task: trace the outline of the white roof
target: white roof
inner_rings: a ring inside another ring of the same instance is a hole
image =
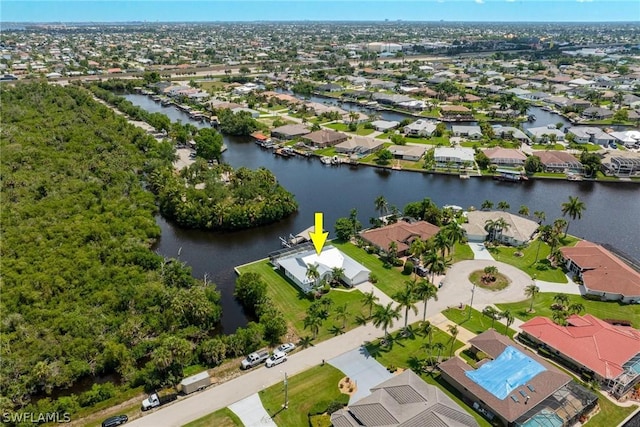
[[[307,268],[311,265],[317,265],[318,271],[321,277],[330,272],[334,268],[338,267],[344,269],[344,276],[350,280],[356,277],[360,273],[364,271],[368,273],[370,271],[351,258],[344,254],[336,248],[332,246],[326,246],[318,256],[315,249],[289,256],[285,256],[275,261],[283,267],[301,283],[312,283],[313,281],[307,277]]]
[[[619,140],[626,143],[633,143],[640,142],[640,131],[636,130],[631,130],[627,131],[621,131],[613,132],[610,134]]]
[[[467,161],[474,162],[474,150],[470,148],[458,147],[437,147],[434,152],[434,156],[436,159],[444,157],[451,158],[457,158],[463,161]]]

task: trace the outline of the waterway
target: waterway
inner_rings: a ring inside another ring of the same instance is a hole
[[[294,194],[299,203],[299,212],[278,223],[256,229],[230,233],[217,233],[183,229],[158,216],[157,221],[163,232],[154,249],[163,256],[178,257],[191,266],[196,277],[202,278],[206,272],[221,290],[223,311],[222,325],[224,332],[229,333],[246,324],[247,318],[233,297],[235,274],[232,267],[266,257],[269,252],[279,249],[278,237],[301,231],[313,224],[314,212],[323,212],[327,229],[333,234],[333,225],[337,218],[347,216],[352,208],[357,208],[360,221],[367,226],[371,217],[375,216],[374,199],[382,194],[390,204],[402,209],[407,203],[429,197],[438,205],[452,204],[464,207],[479,206],[485,199],[508,202],[515,213],[521,205],[527,205],[531,212],[538,210],[545,211],[548,223],[561,216],[561,204],[571,196],[578,196],[587,206],[581,220],[572,221],[570,233],[595,242],[607,243],[640,260],[640,192],[637,184],[534,180],[521,183],[508,183],[478,178],[462,180],[455,176],[434,175],[404,171],[389,171],[369,167],[325,166],[315,159],[295,158],[285,159],[259,147],[247,138],[224,137],[228,149],[223,155],[223,161],[235,167],[245,166],[250,168],[265,167],[273,171],[282,185]],[[188,115],[172,107],[164,107],[141,95],[127,95],[128,100],[152,112],[156,111],[167,114],[173,121],[192,122]],[[560,120],[558,115],[551,115],[553,124]]]

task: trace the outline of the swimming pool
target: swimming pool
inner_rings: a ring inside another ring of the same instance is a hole
[[[546,370],[542,365],[512,346],[508,346],[495,360],[486,363],[476,370],[465,372],[466,376],[499,399],[504,399],[515,389],[525,384],[537,375]]]

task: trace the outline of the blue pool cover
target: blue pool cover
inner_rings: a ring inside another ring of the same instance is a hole
[[[513,346],[509,346],[494,360],[486,363],[476,370],[464,372],[469,378],[499,399],[504,399],[514,390],[518,387],[525,384],[540,373],[546,370],[542,365],[524,354]]]

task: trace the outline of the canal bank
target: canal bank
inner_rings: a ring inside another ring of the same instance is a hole
[[[357,208],[359,220],[367,227],[370,218],[378,215],[374,205],[374,199],[382,194],[390,204],[402,209],[407,203],[429,197],[438,205],[453,204],[467,208],[471,206],[479,207],[485,199],[508,202],[513,213],[525,204],[532,211],[545,211],[548,223],[561,216],[561,204],[567,201],[569,196],[576,196],[585,202],[587,209],[580,220],[572,221],[571,233],[595,242],[608,243],[635,258],[640,258],[640,230],[637,226],[637,218],[640,213],[640,193],[636,185],[623,185],[617,182],[579,182],[534,180],[517,184],[484,179],[461,180],[456,176],[425,174],[408,174],[389,169],[338,167],[331,168],[311,159],[298,157],[284,158],[258,148],[249,138],[225,137],[224,141],[229,148],[223,155],[223,161],[234,167],[269,168],[284,187],[295,195],[300,207],[297,213],[280,222],[256,229],[227,233],[220,233],[183,229],[158,216],[157,222],[163,232],[153,249],[162,255],[179,258],[191,266],[196,277],[202,278],[205,274],[218,285],[222,295],[223,316],[222,325],[225,332],[230,333],[247,322],[247,318],[233,296],[235,277],[234,266],[263,258],[270,252],[279,248],[279,237],[295,233],[313,224],[314,212],[323,212],[326,228],[333,238],[333,225],[338,218],[348,216],[351,209]],[[157,111],[166,114],[174,121],[179,120],[201,126],[200,122],[191,122],[189,116],[173,107],[164,107],[141,95],[128,95],[127,99],[151,112]]]

